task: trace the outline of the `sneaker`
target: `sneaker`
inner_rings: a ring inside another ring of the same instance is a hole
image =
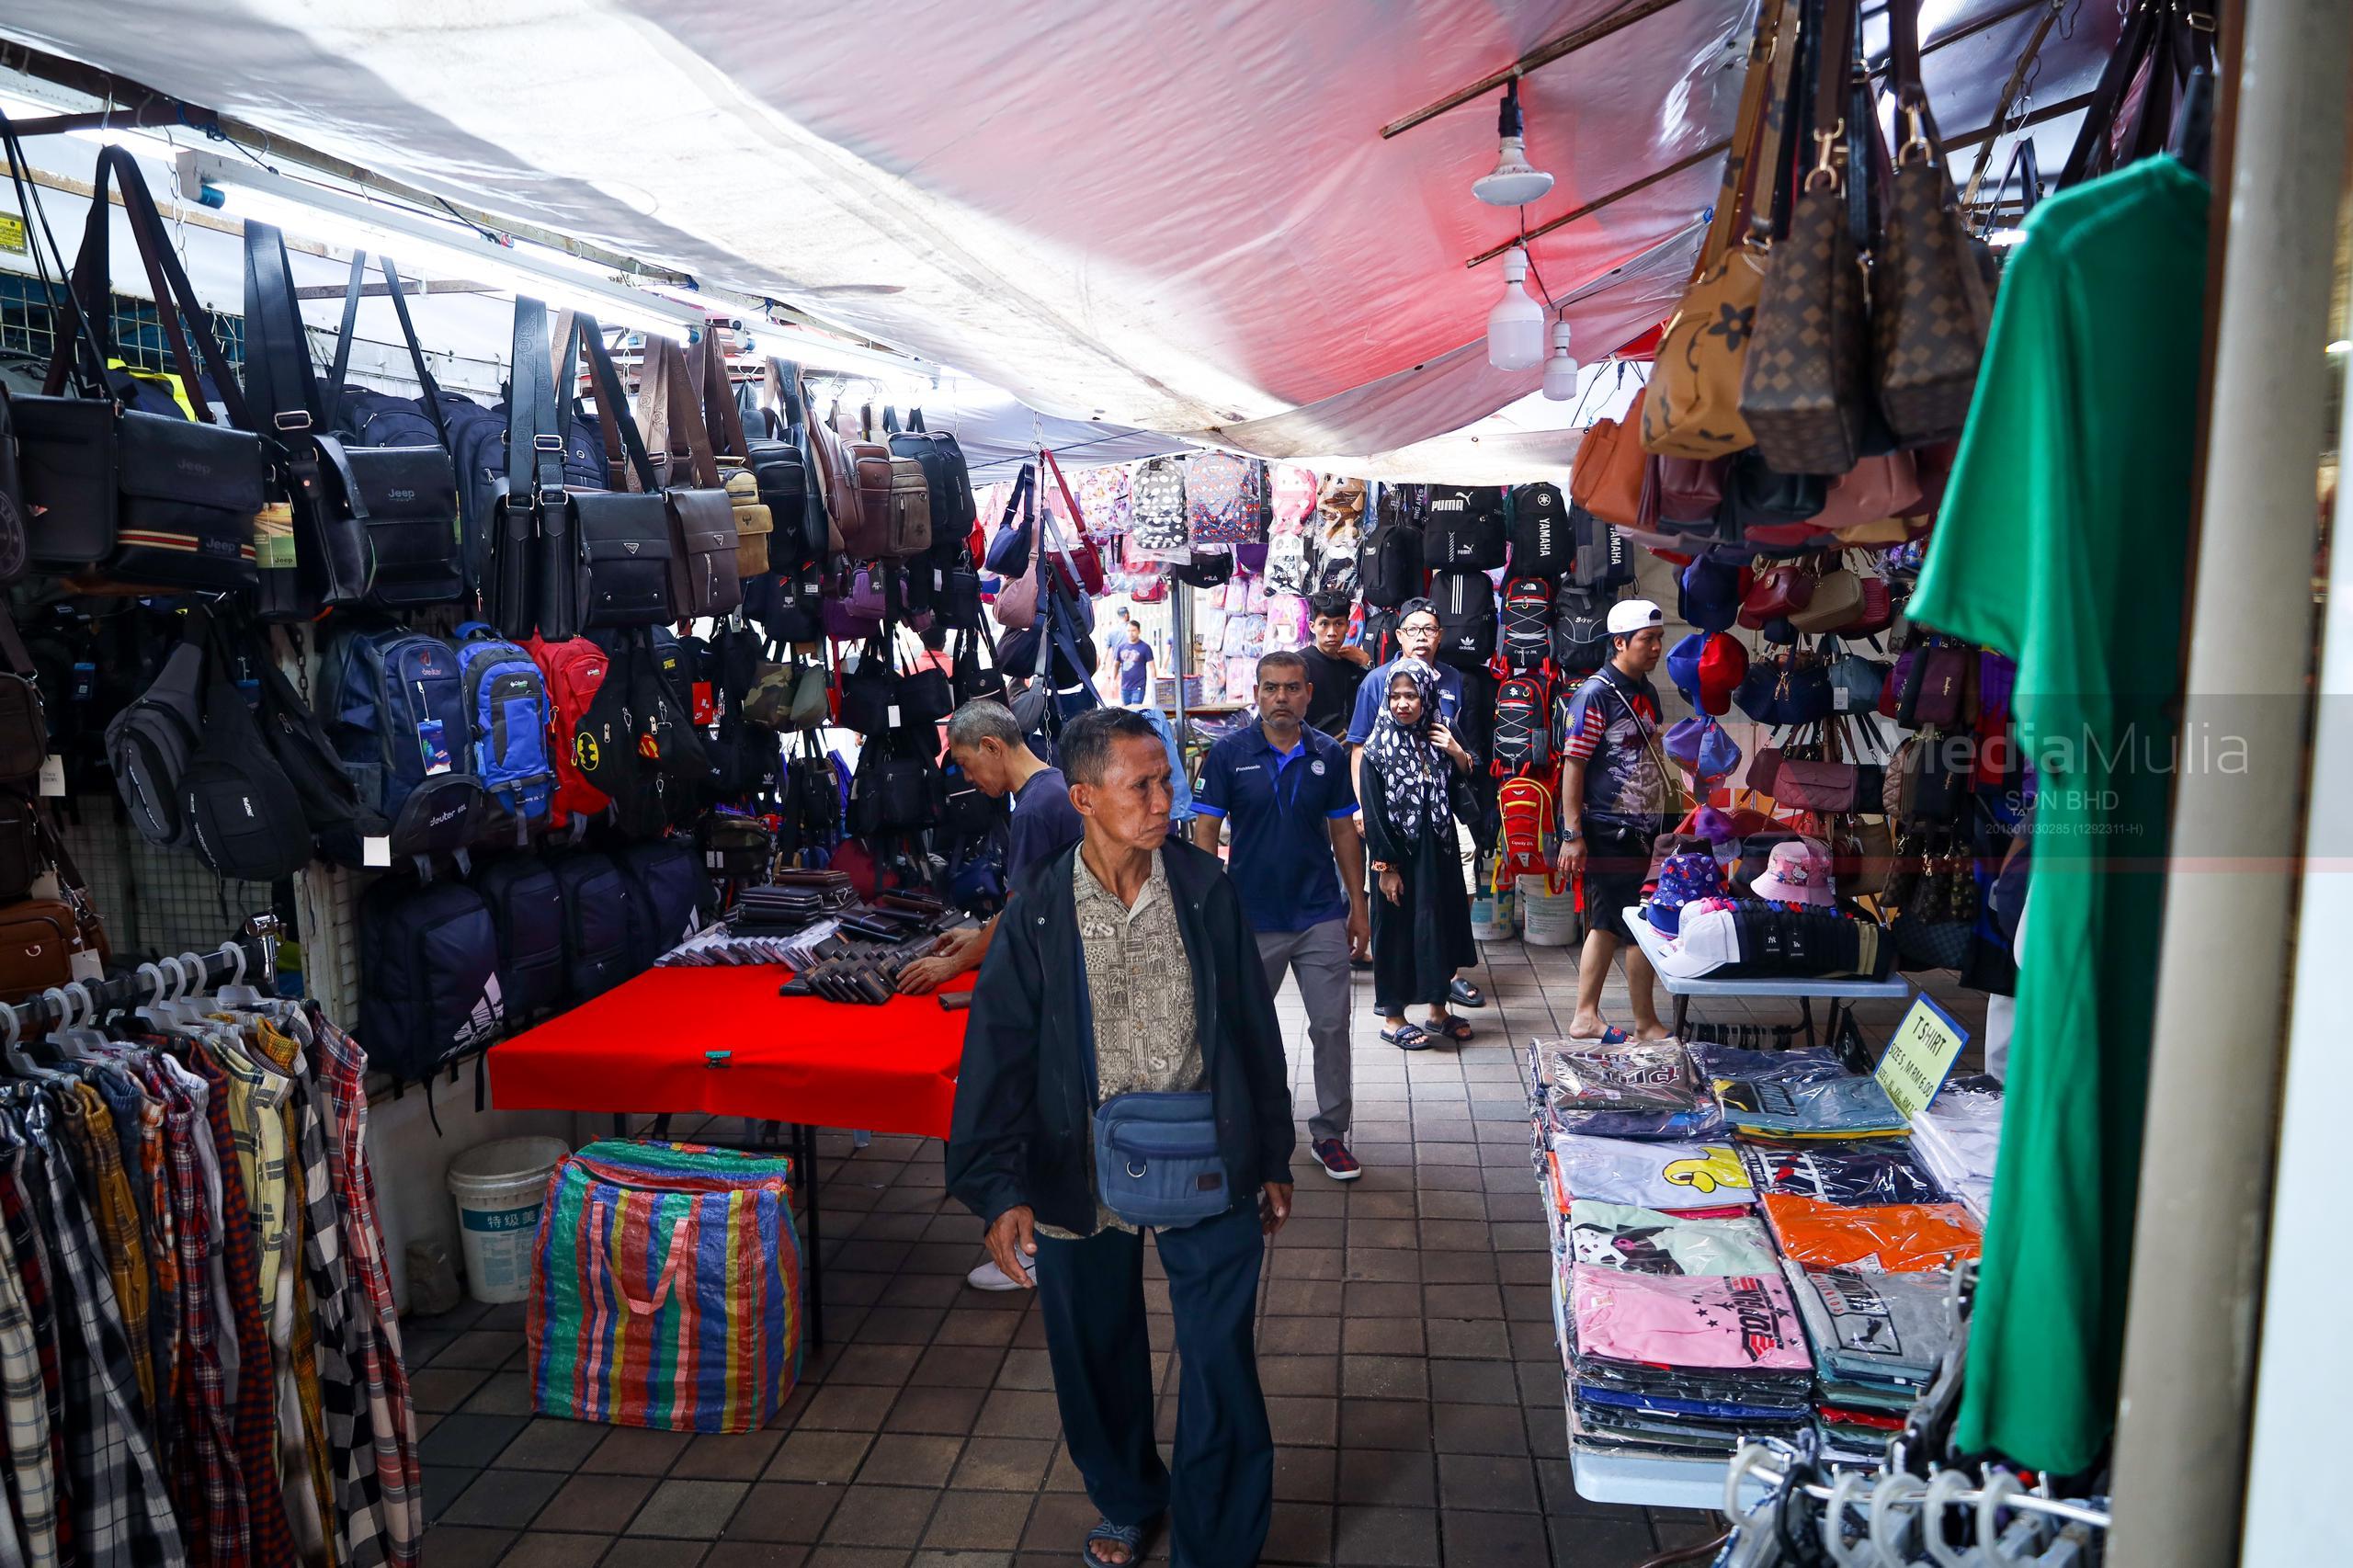
[[[1009,1278],[993,1259],[983,1262],[966,1275],[967,1285],[983,1290],[1002,1292],[1024,1289],[1024,1284]]]
[[[1354,1181],[1362,1176],[1362,1165],[1339,1139],[1326,1139],[1314,1142],[1312,1146],[1313,1156],[1331,1178],[1339,1181]]]

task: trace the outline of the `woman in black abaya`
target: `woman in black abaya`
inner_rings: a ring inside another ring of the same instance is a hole
[[[1371,902],[1371,949],[1377,1005],[1385,1020],[1382,1039],[1405,1050],[1424,1050],[1443,1039],[1458,1042],[1471,1039],[1471,1026],[1446,1008],[1454,972],[1477,961],[1450,791],[1455,770],[1472,766],[1469,755],[1437,716],[1437,672],[1422,660],[1399,660],[1390,677],[1383,710],[1367,743],[1360,767],[1360,803],[1378,894]],[[1427,1021],[1410,1024],[1404,1014],[1410,1004],[1428,1006]]]

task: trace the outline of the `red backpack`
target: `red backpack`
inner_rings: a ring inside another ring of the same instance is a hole
[[[1551,761],[1551,748],[1549,736],[1550,692],[1541,672],[1527,672],[1509,676],[1499,686],[1495,701],[1491,749],[1493,775],[1500,778],[1516,772],[1543,770]]]
[[[551,717],[551,748],[558,780],[548,818],[551,827],[564,827],[574,815],[590,818],[603,815],[610,797],[585,781],[575,749],[581,728],[605,678],[610,661],[604,650],[585,637],[550,643],[535,636],[523,645],[543,673]]]
[[[1508,778],[1500,788],[1498,800],[1501,823],[1502,875],[1498,886],[1519,875],[1544,873],[1550,869],[1545,845],[1553,829],[1555,813],[1553,790],[1543,778],[1530,774]]]

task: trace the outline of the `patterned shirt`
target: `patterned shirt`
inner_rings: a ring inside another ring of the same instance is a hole
[[[18,1532],[17,1543],[28,1568],[53,1568],[59,1560],[52,1446],[40,1346],[12,1242],[0,1226],[0,1419],[5,1419],[12,1519],[7,1527]],[[22,1150],[12,1148],[4,1151],[7,1170],[0,1173],[0,1181],[13,1183]]]
[[[1099,1103],[1120,1094],[1136,1092],[1190,1092],[1203,1085],[1204,1069],[1196,1027],[1192,969],[1183,941],[1163,856],[1152,856],[1148,879],[1131,908],[1093,877],[1082,853],[1074,857],[1074,894],[1094,1038]],[[1097,1198],[1096,1228],[1137,1229],[1116,1217]],[[1040,1226],[1049,1235],[1068,1234]]]

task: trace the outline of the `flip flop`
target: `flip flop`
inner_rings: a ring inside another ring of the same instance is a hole
[[[1634,1037],[1624,1029],[1612,1026],[1607,1026],[1598,1037],[1571,1037],[1578,1043],[1598,1043],[1606,1045],[1616,1045],[1632,1042]]]
[[[1468,1020],[1449,1015],[1443,1022],[1434,1020],[1420,1026],[1427,1032],[1433,1032],[1459,1043],[1465,1043],[1473,1038],[1472,1027]]]
[[[1382,1040],[1406,1051],[1417,1051],[1430,1049],[1436,1042],[1437,1037],[1420,1027],[1409,1023],[1392,1029],[1384,1029],[1381,1036]]]
[[[1130,1554],[1117,1568],[1129,1568],[1142,1560],[1142,1545],[1145,1531],[1142,1525],[1118,1526],[1105,1518],[1090,1530],[1082,1544],[1081,1559],[1092,1568],[1114,1568],[1106,1559],[1094,1552],[1093,1546],[1098,1540],[1125,1547]]]

